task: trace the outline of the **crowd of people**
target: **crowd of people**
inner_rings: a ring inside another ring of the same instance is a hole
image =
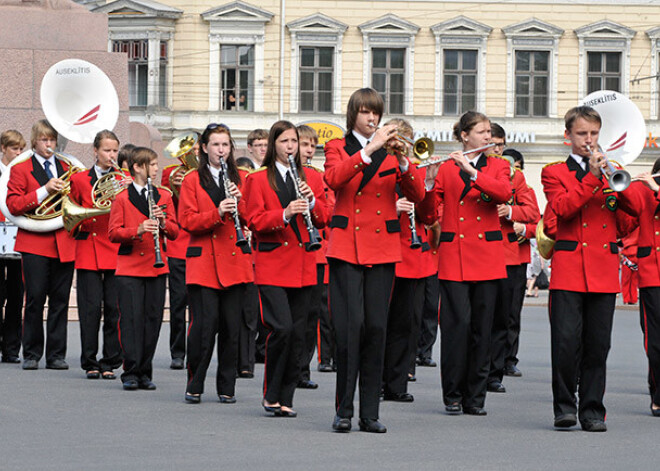
[[[310,376],[310,362],[316,350],[319,372],[337,372],[333,430],[348,433],[357,414],[360,431],[386,433],[379,414],[380,401],[414,402],[407,388],[418,366],[437,366],[431,355],[439,323],[442,396],[447,414],[486,416],[486,393],[505,393],[504,376],[522,376],[517,362],[524,296],[533,296],[548,266],[530,247],[539,225],[554,242],[549,306],[551,331],[554,426],[567,429],[579,423],[585,431],[605,431],[605,375],[621,259],[627,259],[640,287],[642,322],[649,361],[652,415],[660,417],[660,393],[654,383],[660,369],[660,264],[657,253],[659,177],[645,173],[625,191],[613,192],[602,170],[607,159],[597,148],[601,117],[590,107],[576,107],[565,113],[566,135],[572,144],[569,158],[544,167],[541,178],[548,203],[542,219],[535,193],[524,178],[524,155],[506,147],[506,130],[474,110],[461,115],[453,130],[459,149],[443,159],[418,151],[410,123],[398,118],[382,124],[383,100],[374,89],[355,90],[347,105],[346,135],[326,143],[324,170],[310,165],[319,140],[312,128],[281,121],[247,136],[248,158],[238,158],[229,126],[210,123],[185,152],[195,154],[196,168],[175,164],[162,169],[161,185],[156,185],[159,157],[152,149],[121,144],[113,131],[98,132],[93,145],[95,164],[81,170],[56,150],[58,133],[45,119],[34,124],[30,138],[32,153],[15,162],[27,144],[18,131],[3,132],[1,172],[10,172],[6,190],[7,217],[19,225],[14,249],[21,257],[0,258],[4,316],[1,333],[3,362],[21,363],[24,370],[36,370],[45,353],[45,368],[66,370],[67,318],[70,291],[75,269],[81,340],[80,365],[89,380],[112,379],[120,366],[123,390],[155,390],[153,362],[169,286],[171,369],[187,369],[184,400],[192,404],[201,403],[207,371],[217,348],[216,394],[222,404],[236,403],[236,377],[253,378],[257,361],[264,361],[262,408],[277,417],[295,417],[295,388],[317,388]],[[45,230],[35,213],[65,211],[70,204],[88,211],[73,227]],[[106,206],[98,203],[96,189],[104,180],[116,191]],[[635,254],[619,250],[636,227]],[[45,301],[49,300],[45,336],[43,322]],[[353,407],[358,388],[359,411]]]

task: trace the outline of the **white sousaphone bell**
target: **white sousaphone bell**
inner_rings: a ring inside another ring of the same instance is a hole
[[[100,131],[106,129],[112,130],[115,126],[119,115],[119,103],[116,91],[108,76],[96,65],[80,59],[66,59],[51,66],[42,79],[40,93],[43,112],[50,123],[64,138],[78,143],[87,144],[92,143],[96,134]],[[32,157],[32,149],[15,158],[0,178],[0,209],[7,219],[22,229],[37,232],[49,232],[63,227],[63,219],[61,215],[46,220],[36,220],[26,216],[14,216],[9,212],[6,204],[7,186],[10,176],[12,166]],[[84,165],[72,155],[56,153],[57,158],[64,160],[69,164],[84,169]]]

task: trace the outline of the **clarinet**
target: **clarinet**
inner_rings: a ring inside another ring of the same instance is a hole
[[[236,241],[235,245],[241,247],[247,245],[248,241],[245,237],[242,228],[239,215],[238,209],[237,209],[231,213],[234,223],[236,234]],[[225,160],[221,158],[220,160],[221,164],[223,184],[226,197],[234,198],[238,204],[237,198],[231,195],[229,187],[230,181],[228,174],[228,168],[227,164]]]
[[[308,209],[302,214],[306,227],[306,229],[309,235],[310,242],[306,246],[306,251],[314,251],[321,248],[321,237],[316,227],[314,227],[309,209]],[[293,177],[296,199],[306,199],[300,189],[300,182],[301,182],[295,160],[294,155],[288,155],[288,159],[291,173]]]
[[[165,265],[162,257],[160,245],[159,232],[158,227],[153,233],[154,240],[154,244],[155,260],[153,267],[156,268],[161,268]],[[147,198],[149,209],[149,218],[153,220],[157,220],[153,213],[153,207],[155,204],[153,196],[153,187],[152,182],[150,177],[148,177],[147,182]]]
[[[413,204],[413,209],[407,213],[409,217],[410,222],[411,238],[411,242],[410,249],[416,249],[420,248],[422,244],[416,230],[415,217],[415,209]]]

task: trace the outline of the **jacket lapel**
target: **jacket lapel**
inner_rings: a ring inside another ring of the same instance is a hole
[[[92,188],[98,179],[97,174],[94,167],[93,167],[89,170],[88,175],[90,178],[90,183],[92,186]]]
[[[43,167],[39,162],[35,156],[32,156],[31,160],[32,160],[33,167],[32,174],[35,179],[41,186],[45,186],[49,179]]]
[[[583,170],[581,166],[574,158],[569,155],[568,159],[566,161],[567,166],[570,172],[574,172],[577,179],[581,182],[584,177],[588,172],[587,170]]]
[[[146,199],[144,198],[138,193],[133,184],[128,187],[129,196],[129,200],[141,213],[147,217],[149,217],[149,208]],[[155,194],[154,197],[155,200]]]
[[[200,185],[206,192],[214,203],[215,207],[219,206],[220,202],[226,198],[225,195],[224,188],[219,188],[215,181],[211,176],[211,183],[204,183],[200,178]]]

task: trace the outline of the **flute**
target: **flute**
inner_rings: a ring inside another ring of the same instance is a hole
[[[424,168],[432,165],[441,163],[451,159],[452,158],[448,156],[442,158],[428,161],[421,164],[416,168]],[[493,147],[497,144],[491,143],[490,144],[483,146],[479,148],[466,151],[462,153],[463,156],[468,155],[474,153],[481,152],[491,147]]]

